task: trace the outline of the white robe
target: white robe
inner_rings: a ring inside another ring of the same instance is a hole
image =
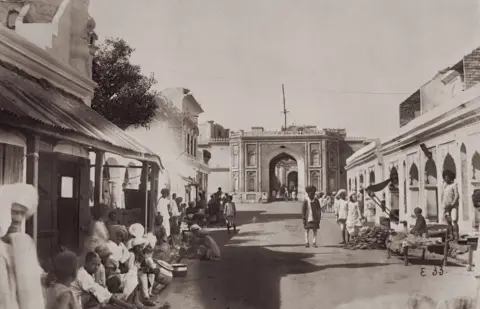
[[[41,283],[41,279],[43,271],[38,262],[35,244],[29,235],[22,233],[13,233],[8,235],[11,245],[0,240],[0,309],[36,309],[45,307],[44,293]]]
[[[165,228],[167,238],[169,235],[170,237],[170,216],[168,208],[169,203],[168,199],[162,197],[162,198],[159,199],[156,209],[158,211],[156,212],[161,214],[163,218],[163,225]]]

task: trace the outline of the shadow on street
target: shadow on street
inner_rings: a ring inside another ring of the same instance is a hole
[[[262,232],[241,232],[241,223],[249,223],[252,216],[260,217],[263,222],[292,219],[299,219],[300,215],[282,214],[263,215],[259,212],[239,212],[237,217],[240,229],[236,235],[243,236],[251,236],[244,239],[231,239],[235,234],[229,234],[224,230],[214,230],[209,233],[221,248],[222,254],[222,260],[217,262],[200,261],[195,276],[200,279],[198,283],[204,308],[243,309],[279,309],[281,297],[280,292],[280,282],[283,277],[294,274],[304,274],[321,271],[330,268],[359,268],[383,266],[388,264],[376,263],[360,263],[323,265],[317,266],[303,260],[315,257],[315,253],[282,252],[269,249],[263,246],[234,246],[251,241],[253,236],[262,234]],[[298,246],[302,245],[290,245],[272,245],[267,247]]]

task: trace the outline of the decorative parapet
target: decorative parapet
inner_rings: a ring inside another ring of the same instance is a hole
[[[259,136],[290,136],[311,135],[327,135],[325,131],[323,130],[310,130],[306,131],[255,131],[241,132],[243,131],[237,132],[231,132],[231,137],[238,137]]]
[[[213,138],[209,139],[200,140],[196,143],[199,145],[207,145],[213,143],[229,143],[230,139],[228,138]]]
[[[374,141],[374,139],[370,139],[365,137],[362,137],[348,136],[343,139],[346,141],[361,141],[363,142],[370,143]]]
[[[244,132],[246,131],[241,130],[237,132],[231,132],[229,137],[250,137],[263,136],[267,137],[278,136],[320,136],[333,137],[339,139],[343,139],[347,141],[372,141],[364,137],[354,137],[346,136],[346,129],[325,129],[321,130],[315,129],[309,129],[307,128],[302,130],[273,131],[262,131],[258,130],[250,131]]]

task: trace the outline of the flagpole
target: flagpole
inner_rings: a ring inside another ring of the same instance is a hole
[[[282,89],[283,101],[283,105],[284,121],[284,131],[288,130],[287,129],[287,115],[288,111],[286,109],[286,102],[285,95],[284,84],[282,84]]]

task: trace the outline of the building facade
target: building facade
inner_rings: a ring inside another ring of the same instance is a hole
[[[173,193],[187,201],[195,200],[199,191],[208,191],[209,166],[203,152],[198,150],[198,138],[199,134],[198,117],[204,111],[190,91],[184,88],[171,88],[162,91],[158,98],[158,108],[155,119],[149,124],[149,128],[133,128],[127,132],[137,139],[149,145],[152,150],[162,154],[162,160],[165,170],[160,177],[159,189],[168,188]],[[129,182],[135,185],[135,179],[138,179],[138,175],[132,175],[129,171]]]
[[[229,137],[217,137],[211,134],[209,138],[201,138],[200,148],[205,149],[212,153],[210,164],[212,172],[210,186],[212,192],[220,186],[225,191],[234,193],[239,202],[258,202],[264,194],[272,198],[276,197],[279,190],[282,186],[294,188],[298,193],[299,200],[303,199],[306,185],[314,185],[319,191],[328,192],[333,192],[344,186],[346,181],[346,175],[344,169],[346,158],[359,149],[363,147],[366,139],[347,137],[345,130],[328,129],[320,130],[313,126],[296,127],[292,126],[285,131],[266,131],[261,127],[255,127],[250,131],[229,132]]]
[[[38,212],[26,223],[26,231],[31,234],[37,245],[40,260],[45,261],[62,246],[80,253],[88,231],[87,227],[91,219],[89,198],[96,203],[102,202],[102,176],[105,156],[113,154],[137,161],[144,171],[151,170],[151,178],[142,177],[143,188],[147,188],[147,182],[157,181],[161,163],[160,158],[130,136],[90,108],[96,84],[91,79],[92,60],[95,49],[95,23],[88,14],[89,1],[85,0],[0,1],[0,62],[0,184],[26,182],[38,188],[39,196]],[[148,225],[154,217],[148,214],[154,208],[145,200],[139,207],[143,212],[142,223]],[[156,201],[156,190],[145,191],[141,193]],[[89,183],[92,175],[93,186]]]
[[[472,193],[480,189],[480,116],[480,49],[476,49],[453,66],[439,72],[433,79],[426,83],[400,104],[399,115],[399,133],[382,141],[374,142],[355,153],[347,161],[347,179],[351,190],[388,179],[392,175],[398,175],[398,181],[388,186],[383,193],[387,207],[399,211],[400,220],[407,220],[413,224],[413,209],[420,206],[428,222],[443,222],[442,214],[441,199],[444,182],[441,175],[445,169],[455,173],[460,196],[459,207],[459,226],[462,231],[470,231],[478,228],[480,221],[479,213],[473,208]],[[377,211],[377,219],[383,215]]]

